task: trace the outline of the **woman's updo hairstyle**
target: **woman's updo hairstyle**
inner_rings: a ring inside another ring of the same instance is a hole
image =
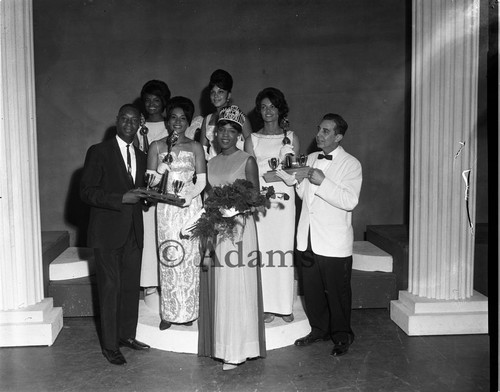
[[[221,89],[231,92],[233,85],[233,80],[231,75],[226,71],[221,69],[216,69],[212,74],[210,78],[209,87],[210,91],[215,85]]]
[[[188,98],[180,96],[177,96],[170,99],[167,104],[166,117],[168,120],[170,116],[175,108],[179,108],[183,110],[184,113],[187,119],[190,126],[194,113],[194,105],[192,101]]]

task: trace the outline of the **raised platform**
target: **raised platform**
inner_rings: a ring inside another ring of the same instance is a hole
[[[160,318],[158,312],[154,312],[146,305],[144,301],[140,301],[139,312],[139,319],[136,335],[137,339],[150,345],[151,347],[163,350],[184,353],[197,354],[198,330],[196,321],[192,326],[178,326],[174,325],[169,329],[162,331],[159,330]],[[294,303],[293,312],[296,319],[290,323],[285,323],[282,319],[278,317],[271,323],[265,324],[266,342],[267,351],[291,345],[293,344],[295,340],[306,335],[310,332],[310,328],[309,323],[304,311],[300,298],[297,298]]]

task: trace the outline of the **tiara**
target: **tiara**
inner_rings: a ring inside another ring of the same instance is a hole
[[[224,120],[235,122],[241,126],[243,126],[243,125],[245,121],[245,116],[238,106],[234,105],[232,105],[224,108],[220,111],[219,115],[218,122]]]

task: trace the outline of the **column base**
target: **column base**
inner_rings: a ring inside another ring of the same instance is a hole
[[[438,335],[488,334],[488,298],[474,290],[473,296],[466,300],[438,300],[421,297],[411,294],[407,291],[400,291],[398,300],[391,301],[390,314],[392,320],[409,336]]]
[[[62,328],[63,322],[62,308],[59,307],[53,308],[53,298],[45,298],[39,303],[20,309],[4,311],[0,311],[0,347],[33,346],[51,346],[54,342]]]

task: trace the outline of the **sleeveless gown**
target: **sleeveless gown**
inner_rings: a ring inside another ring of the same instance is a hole
[[[200,259],[199,241],[180,238],[180,232],[186,222],[194,216],[202,207],[202,198],[198,195],[192,201],[189,207],[180,207],[164,203],[157,203],[157,238],[159,259],[160,293],[160,306],[161,318],[166,321],[174,323],[184,323],[192,321],[198,318],[199,306],[199,271]],[[184,186],[178,195],[181,197],[189,192],[193,186],[193,176],[195,172],[195,157],[193,153],[188,151],[180,151],[178,155],[173,154],[172,170],[169,172],[167,184],[167,193],[174,193],[172,184],[174,180],[180,180],[184,182]],[[167,153],[159,153],[158,161],[161,162]]]
[[[283,192],[289,195],[289,201],[282,198],[271,199],[271,207],[259,215],[256,221],[259,245],[262,257],[262,285],[264,308],[265,312],[283,315],[288,315],[292,313],[294,294],[294,270],[293,263],[295,228],[295,192],[294,187],[290,187],[281,181],[277,182],[266,183],[262,176],[270,169],[268,162],[269,158],[278,157],[284,135],[262,135],[254,132],[251,136],[256,160],[258,164],[261,186],[273,186],[277,194]],[[289,132],[287,136],[293,141],[293,132]]]
[[[240,217],[234,233],[234,240],[217,238],[214,261],[207,271],[201,271],[199,334],[198,355],[222,359],[226,363],[239,364],[249,358],[262,357],[266,355],[261,292],[260,271],[258,264],[258,251],[256,231],[254,220],[251,215],[245,219]],[[208,179],[211,186],[218,186],[231,183],[240,178],[245,179],[245,166],[249,155],[238,149],[236,152],[228,156],[220,154],[208,162]],[[242,267],[230,267],[238,264],[238,253],[241,257]]]

